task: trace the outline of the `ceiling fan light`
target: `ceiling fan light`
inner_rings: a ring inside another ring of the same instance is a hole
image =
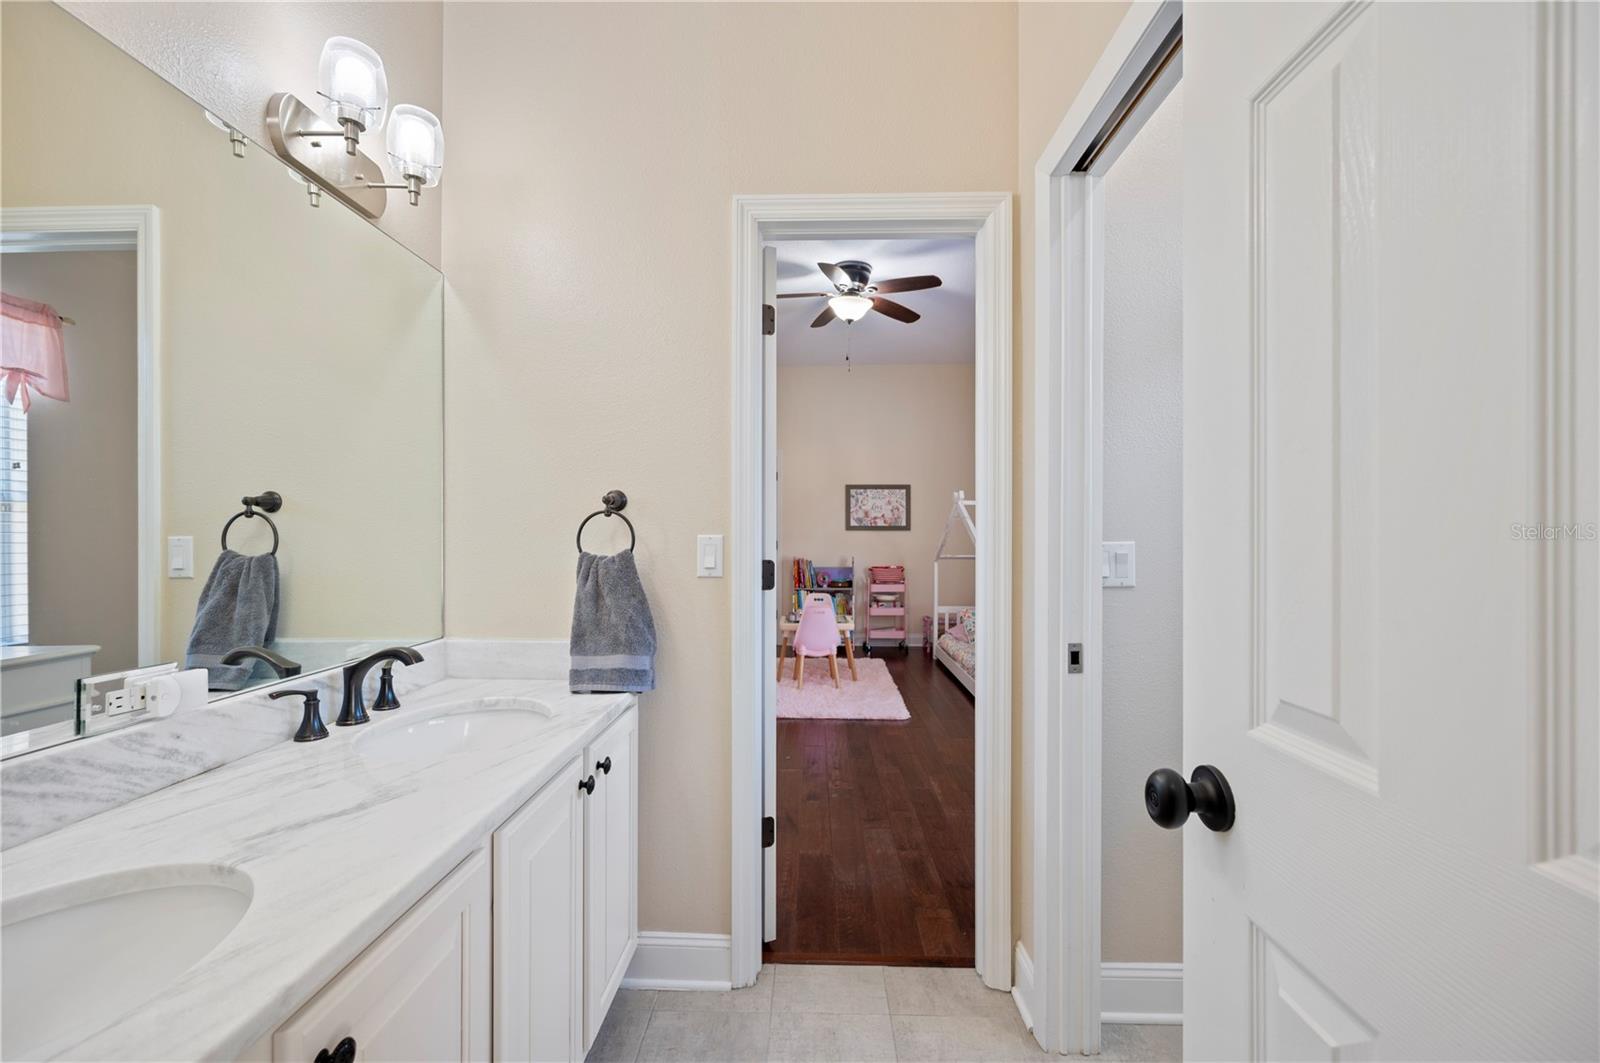
[[[848,323],[852,323],[860,319],[871,310],[873,305],[871,299],[860,295],[840,295],[829,298],[829,305],[836,316]]]

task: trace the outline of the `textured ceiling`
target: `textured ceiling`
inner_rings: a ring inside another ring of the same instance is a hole
[[[844,365],[847,340],[852,364],[912,364],[973,362],[974,356],[974,250],[971,238],[930,240],[791,241],[778,243],[777,292],[825,291],[831,287],[816,264],[854,258],[871,263],[875,280],[934,273],[943,279],[941,288],[896,294],[892,298],[924,316],[909,326],[874,312],[850,326],[838,320],[815,330],[808,326],[826,304],[826,299],[780,299],[777,303],[777,360],[784,365]]]

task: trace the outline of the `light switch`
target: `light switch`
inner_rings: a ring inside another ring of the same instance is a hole
[[[1102,544],[1102,587],[1132,587],[1136,585],[1135,542],[1106,542]]]
[[[175,579],[194,579],[194,553],[192,536],[172,536],[167,539],[168,555],[167,559],[168,577]]]
[[[697,540],[697,576],[704,578],[711,577],[721,577],[723,573],[723,535],[698,535]]]

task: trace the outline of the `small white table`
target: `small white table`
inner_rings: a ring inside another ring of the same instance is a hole
[[[842,640],[852,681],[858,681],[858,677],[853,650],[853,633],[856,627],[853,618],[836,622]],[[798,628],[799,622],[783,620],[779,622],[780,643],[776,673],[778,680],[782,679],[783,668],[788,649],[794,633]]]

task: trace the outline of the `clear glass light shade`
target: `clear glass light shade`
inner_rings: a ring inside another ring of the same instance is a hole
[[[381,58],[370,47],[352,38],[335,36],[326,40],[319,63],[319,93],[329,101],[334,110],[334,119],[358,121],[366,131],[376,131],[383,126],[388,103],[388,89],[386,75]]]
[[[860,319],[873,308],[871,298],[857,295],[840,295],[829,298],[829,306],[834,311],[835,315],[848,323],[852,323]]]
[[[392,109],[387,135],[387,149],[392,164],[405,177],[422,177],[424,188],[438,185],[444,160],[444,141],[441,123],[435,115],[423,108],[407,104],[401,104]]]

